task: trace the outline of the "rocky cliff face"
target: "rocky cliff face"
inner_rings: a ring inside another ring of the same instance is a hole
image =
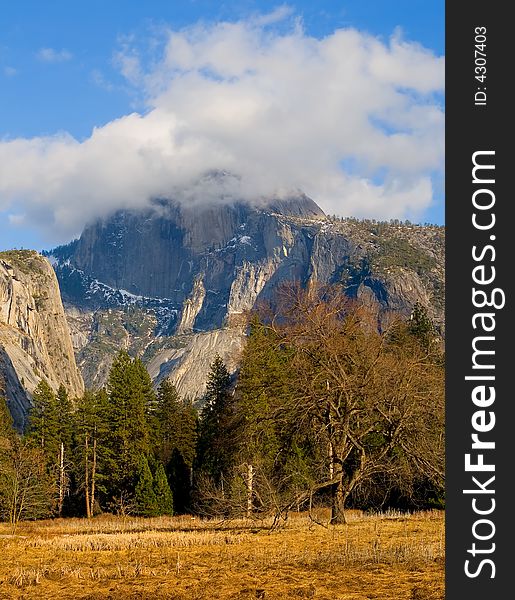
[[[17,427],[22,430],[26,420],[31,394],[41,378],[45,378],[56,390],[62,383],[72,396],[80,395],[84,388],[83,379],[76,365],[69,328],[65,315],[56,276],[49,262],[34,251],[10,251],[0,253],[0,379],[7,396],[7,401]]]
[[[88,385],[98,386],[104,382],[114,353],[121,347],[142,356],[156,381],[166,375],[175,380],[183,393],[196,395],[202,392],[209,364],[217,352],[235,368],[242,341],[241,316],[260,300],[272,297],[278,284],[295,279],[305,286],[315,282],[341,285],[347,294],[379,303],[383,311],[396,310],[408,315],[416,300],[424,304],[437,324],[443,329],[444,233],[441,227],[366,221],[330,219],[306,196],[256,206],[241,204],[188,208],[169,201],[160,201],[146,211],[118,213],[108,220],[96,223],[86,229],[79,240],[54,250],[49,256],[59,278],[80,366]]]

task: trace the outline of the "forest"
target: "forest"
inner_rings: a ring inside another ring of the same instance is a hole
[[[113,363],[104,389],[86,392],[82,398],[70,398],[63,385],[56,392],[42,379],[34,392],[28,428],[22,435],[14,432],[3,394],[0,389],[0,517],[15,530],[19,521],[53,517],[94,516],[102,513],[148,516],[186,514],[227,519],[273,517],[273,524],[288,518],[288,512],[330,507],[330,524],[345,523],[347,508],[369,510],[442,508],[444,504],[444,345],[424,308],[417,302],[409,318],[380,313],[378,307],[357,302],[331,287],[306,290],[291,286],[284,288],[273,305],[262,305],[248,316],[248,336],[237,373],[232,376],[219,356],[213,357],[205,394],[199,399],[181,398],[172,382],[165,378],[155,387],[141,359],[120,350]]]

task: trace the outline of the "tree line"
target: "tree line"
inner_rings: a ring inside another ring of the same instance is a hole
[[[303,290],[290,286],[273,308],[264,306],[250,316],[247,340],[236,376],[231,376],[219,355],[213,358],[205,392],[199,404],[180,397],[173,383],[165,378],[156,390],[141,360],[121,351],[114,360],[105,389],[86,392],[82,398],[70,399],[62,386],[55,392],[43,379],[34,391],[28,429],[22,437],[13,432],[5,404],[0,402],[0,511],[14,525],[22,518],[83,515],[90,517],[103,511],[148,516],[185,513],[227,517],[273,515],[276,521],[287,516],[289,511],[307,509],[320,504],[330,506],[332,523],[343,522],[348,506],[367,508],[443,506],[444,481],[444,385],[442,348],[426,311],[417,303],[409,319],[379,317],[378,309],[353,302],[334,288]]]
[[[181,401],[174,386],[165,379],[156,391],[140,358],[133,359],[124,351],[120,351],[112,365],[106,387],[96,392],[87,391],[82,398],[70,400],[63,386],[55,393],[46,381],[42,380],[35,389],[27,432],[21,437],[10,428],[8,411],[3,409],[0,424],[0,505],[6,518],[14,525],[21,518],[36,518],[46,516],[92,516],[104,511],[147,516],[173,514],[174,509],[183,512],[189,509],[189,491],[196,444],[198,415],[191,403]]]

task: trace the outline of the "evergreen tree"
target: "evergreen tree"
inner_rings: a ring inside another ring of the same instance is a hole
[[[13,420],[7,405],[7,402],[3,394],[0,388],[0,453],[2,448],[15,436],[15,432],[13,426]]]
[[[45,380],[41,380],[33,393],[33,405],[29,417],[29,428],[28,437],[31,442],[42,449],[46,456],[48,464],[55,464],[58,460],[60,444],[60,416],[58,408],[56,396],[49,384]]]
[[[408,324],[408,331],[413,337],[417,339],[424,349],[428,350],[430,347],[436,335],[435,328],[427,312],[427,311],[421,303],[417,301],[414,306]]]
[[[216,484],[220,484],[229,473],[233,462],[234,441],[233,437],[236,429],[233,399],[231,392],[231,378],[226,366],[220,357],[216,355],[209,373],[206,392],[204,396],[204,407],[201,413],[197,457],[198,469],[213,479]]]
[[[62,516],[65,499],[69,491],[71,462],[72,430],[72,406],[65,387],[61,384],[58,389],[56,397],[56,409],[58,413],[57,434],[59,442],[59,453],[57,469],[58,501],[58,515]]]
[[[254,317],[242,357],[236,394],[237,408],[240,418],[238,442],[240,447],[239,460],[252,469],[258,476],[252,487],[252,480],[249,476],[245,477],[248,496],[248,513],[256,502],[253,493],[262,505],[280,504],[287,505],[297,494],[299,489],[307,488],[314,477],[312,470],[314,459],[321,451],[313,437],[308,423],[298,417],[292,409],[295,405],[295,395],[299,392],[297,380],[292,376],[293,368],[291,363],[293,354],[291,349],[280,343],[280,339],[272,329]]]
[[[181,513],[187,511],[190,506],[191,485],[193,462],[196,454],[197,426],[198,419],[196,411],[190,402],[182,402],[175,387],[169,380],[165,379],[160,384],[157,395],[157,408],[155,413],[156,427],[156,455],[165,467],[171,485],[176,512]]]
[[[158,507],[156,495],[154,488],[154,480],[146,456],[141,455],[136,476],[137,479],[134,491],[134,503],[136,513],[143,516],[156,516],[158,513]]]
[[[143,399],[144,405],[144,413],[147,421],[150,416],[154,415],[157,407],[157,401],[152,380],[141,359],[137,358],[133,360],[134,376],[137,387],[137,394]]]
[[[153,485],[156,504],[156,511],[158,515],[173,515],[173,495],[168,482],[163,464],[158,461],[155,473]]]
[[[106,418],[109,427],[106,437],[106,483],[112,496],[122,502],[123,497],[131,493],[134,479],[142,455],[148,455],[150,448],[149,429],[147,419],[149,405],[153,403],[155,398],[150,377],[139,359],[133,361],[125,351],[121,351],[117,356],[110,371],[107,389],[108,397]]]
[[[45,380],[41,380],[33,394],[33,406],[29,416],[29,428],[28,437],[29,443],[41,449],[46,462],[47,471],[55,480],[58,492],[57,510],[58,514],[62,514],[65,498],[69,488],[70,457],[72,430],[71,404],[64,386],[60,385],[57,396]]]
[[[0,386],[0,513],[4,519],[10,504],[10,499],[6,487],[6,477],[12,468],[12,458],[11,453],[12,447],[12,443],[15,438],[15,433],[12,424],[12,418],[5,398],[3,394],[3,390]]]
[[[73,426],[73,419],[72,415],[73,411],[72,403],[68,395],[66,388],[61,384],[58,389],[56,396],[56,400],[58,415],[58,435],[60,440],[68,451],[71,447]]]
[[[205,409],[213,414],[223,409],[227,404],[230,396],[231,378],[226,366],[220,356],[217,353],[214,360],[210,366],[210,371],[206,386],[206,392],[204,396]]]
[[[99,496],[105,497],[107,490],[103,484],[107,454],[106,441],[108,429],[107,415],[108,411],[108,399],[106,390],[102,389],[95,393],[86,391],[83,397],[79,399],[74,417],[74,426],[75,440],[74,459],[75,469],[74,473],[77,490],[85,507],[85,511],[88,518],[94,515]]]
[[[164,379],[159,386],[157,393],[157,406],[155,414],[156,422],[155,435],[156,453],[160,460],[166,465],[170,461],[173,451],[177,444],[178,424],[180,418],[181,406],[182,403],[176,388],[169,379]]]
[[[12,500],[12,498],[8,490],[9,477],[13,470],[13,449],[17,441],[18,436],[16,434],[13,427],[13,421],[4,396],[2,388],[0,386],[0,513],[3,517],[8,516],[9,510]]]

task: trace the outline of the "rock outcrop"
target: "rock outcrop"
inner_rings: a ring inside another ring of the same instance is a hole
[[[183,397],[198,398],[204,391],[212,360],[216,354],[220,356],[231,373],[236,372],[243,347],[245,335],[242,327],[233,327],[176,337],[174,347],[169,346],[157,351],[147,362],[147,370],[157,385],[163,378],[172,378],[179,392]]]
[[[48,253],[59,279],[76,347],[77,359],[87,384],[96,387],[103,384],[115,352],[122,347],[143,358],[156,382],[166,375],[174,379],[183,393],[197,395],[202,392],[209,363],[217,352],[235,368],[237,363],[230,358],[238,353],[243,339],[242,316],[260,301],[273,298],[277,285],[294,280],[302,284],[339,284],[348,295],[377,303],[382,311],[396,310],[408,315],[416,301],[420,301],[443,332],[444,280],[444,231],[442,227],[329,218],[306,195],[286,200],[276,200],[256,207],[241,203],[204,207],[185,208],[177,203],[163,199],[144,211],[125,211],[87,227],[79,240]]]
[[[21,430],[26,423],[32,392],[41,379],[45,378],[55,390],[63,383],[71,396],[79,396],[84,390],[83,379],[76,365],[69,327],[66,318],[55,273],[47,260],[34,251],[9,251],[0,253],[0,378],[7,397],[7,402],[14,419],[16,427]]]

